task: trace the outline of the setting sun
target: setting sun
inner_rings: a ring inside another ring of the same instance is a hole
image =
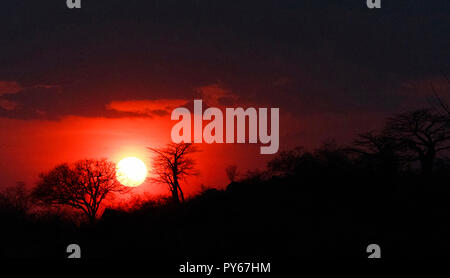
[[[121,160],[117,165],[117,170],[116,175],[119,182],[125,186],[134,187],[141,185],[145,180],[147,176],[147,168],[143,161],[135,157],[128,157]]]

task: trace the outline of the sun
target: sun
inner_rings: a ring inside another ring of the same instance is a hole
[[[118,162],[116,176],[118,181],[125,186],[134,187],[141,185],[145,180],[147,176],[147,168],[143,161],[135,157],[126,157]]]

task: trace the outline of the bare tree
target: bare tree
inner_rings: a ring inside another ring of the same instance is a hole
[[[402,146],[398,144],[396,140],[382,133],[378,133],[374,131],[359,134],[357,139],[353,143],[354,147],[349,148],[346,150],[359,154],[360,158],[364,158],[375,162],[376,166],[386,174],[393,174],[402,167],[402,161],[409,160],[409,157],[401,154],[404,150]]]
[[[358,139],[354,140],[354,144],[357,148],[354,149],[354,151],[364,154],[370,155],[374,155],[386,151],[386,150],[391,151],[391,149],[395,148],[396,143],[392,138],[378,134],[374,130],[369,132],[363,133],[358,135]]]
[[[430,84],[433,94],[433,99],[430,99],[430,103],[433,108],[439,113],[443,113],[449,116],[450,116],[450,108],[448,104],[440,95],[434,85],[432,81]],[[447,86],[450,85],[450,80],[443,70],[441,72],[444,78],[447,83]],[[449,92],[447,90],[447,96]],[[449,88],[448,86],[447,89]]]
[[[236,165],[231,165],[227,167],[226,167],[225,171],[227,176],[230,181],[230,182],[234,182],[236,179],[238,175],[238,169]]]
[[[414,154],[421,164],[422,173],[426,175],[430,175],[433,169],[434,161],[438,152],[448,149],[450,149],[450,122],[448,116],[435,113],[427,109],[423,109],[400,114],[389,119],[385,131],[388,136]]]
[[[193,153],[198,152],[198,149],[193,145],[189,143],[171,143],[163,148],[147,148],[156,155],[152,157],[153,163],[153,170],[155,177],[151,179],[155,182],[160,183],[167,184],[171,192],[174,203],[179,204],[181,195],[181,201],[184,202],[184,195],[180,185],[180,181],[183,180],[189,176],[197,175],[198,173],[195,168],[195,161],[190,157]]]
[[[48,206],[68,206],[83,211],[91,223],[95,221],[98,211],[103,200],[108,197],[111,193],[118,192],[125,192],[129,190],[117,181],[116,176],[116,168],[115,164],[105,159],[98,160],[87,159],[78,161],[71,165],[66,163],[58,166],[46,173],[40,174],[38,183],[32,193],[33,197],[41,203]]]

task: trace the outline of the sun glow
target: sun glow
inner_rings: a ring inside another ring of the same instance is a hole
[[[147,176],[147,168],[143,161],[135,157],[127,157],[119,161],[117,165],[117,169],[116,176],[118,181],[125,186],[134,187],[141,185],[145,180]]]

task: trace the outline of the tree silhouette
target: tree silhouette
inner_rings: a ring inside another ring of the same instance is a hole
[[[5,208],[11,209],[21,214],[26,214],[32,206],[30,195],[30,191],[26,187],[25,183],[19,182],[14,186],[6,188],[5,192],[0,193],[0,207]]]
[[[40,174],[38,183],[31,195],[42,204],[50,206],[62,206],[66,205],[84,212],[88,219],[91,223],[95,221],[98,211],[102,202],[110,194],[114,192],[126,192],[128,189],[117,181],[115,164],[105,159],[98,160],[86,159],[75,162],[72,166],[66,163],[58,166],[46,173]]]
[[[234,182],[236,179],[238,175],[238,169],[236,165],[230,165],[225,169],[226,173],[227,176],[230,181],[230,182]]]
[[[448,116],[435,113],[428,109],[423,109],[414,111],[403,113],[393,117],[389,118],[385,131],[387,135],[409,151],[413,153],[420,162],[423,175],[429,175],[432,173],[434,161],[438,152],[448,149],[450,149],[450,122]]]
[[[398,143],[392,138],[383,133],[379,134],[374,131],[359,134],[357,139],[354,142],[354,147],[348,149],[349,151],[359,153],[360,158],[374,166],[375,170],[380,170],[382,174],[391,175],[397,172],[402,167],[402,160],[406,159],[406,157],[399,155],[402,150]]]
[[[430,83],[433,94],[433,99],[430,100],[430,103],[434,109],[436,111],[439,113],[443,113],[450,116],[450,108],[448,104],[441,96],[433,84],[433,82]],[[441,71],[442,74],[444,78],[447,83],[447,85],[450,85],[450,80],[446,74],[444,73],[446,72]],[[447,90],[447,96],[449,92]]]
[[[190,157],[192,153],[198,152],[198,149],[193,145],[189,143],[171,143],[163,148],[147,148],[156,155],[152,160],[153,172],[155,177],[151,179],[155,182],[160,183],[167,184],[171,192],[174,203],[179,204],[181,195],[181,201],[184,202],[184,195],[179,182],[189,176],[196,175],[198,174],[195,168],[195,161]]]
[[[303,161],[305,157],[305,153],[304,148],[299,146],[292,150],[279,152],[273,159],[268,162],[267,167],[272,174],[283,176],[288,175],[293,175],[297,173],[301,167]],[[306,156],[310,156],[309,152]]]

